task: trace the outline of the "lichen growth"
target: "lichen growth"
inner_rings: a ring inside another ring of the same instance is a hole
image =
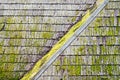
[[[40,59],[28,73],[24,75],[24,77],[20,80],[24,80],[28,79],[29,80],[33,78],[38,72],[38,71],[44,67],[43,64],[43,62],[45,62],[44,65],[52,56],[60,47],[64,45],[67,40],[72,36],[73,36],[74,32],[83,24],[84,24],[89,17],[90,15],[90,11],[88,11],[84,17],[83,17],[81,21],[80,21],[74,25],[72,27],[69,31],[65,36],[62,36],[64,37],[60,39],[54,46],[51,50],[51,51],[47,53],[44,57],[41,58],[43,59]]]

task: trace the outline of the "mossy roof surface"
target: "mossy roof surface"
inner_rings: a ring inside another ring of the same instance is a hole
[[[16,80],[20,78],[27,72],[31,69],[38,59],[40,59],[48,52],[57,41],[59,41],[62,36],[68,31],[71,26],[77,22],[86,11],[86,9],[90,7],[91,4],[93,4],[93,1],[74,0],[65,1],[63,0],[58,0],[54,1],[54,0],[49,1],[45,0],[26,0],[28,1],[20,0],[1,0],[0,3],[1,3],[0,8],[0,79],[5,80]]]

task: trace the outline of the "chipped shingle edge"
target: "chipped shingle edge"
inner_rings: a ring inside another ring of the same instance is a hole
[[[101,0],[101,4],[97,5],[97,7],[94,11],[90,11],[88,10],[86,14],[82,19],[82,20],[78,22],[74,25],[72,27],[67,34],[60,39],[61,40],[57,42],[53,47],[42,59],[38,60],[38,61],[31,70],[24,75],[21,79],[22,80],[38,80],[42,74],[56,59],[70,44],[76,37],[77,36],[85,29],[87,28],[89,24],[93,21],[102,9],[106,6],[109,1],[110,0]]]

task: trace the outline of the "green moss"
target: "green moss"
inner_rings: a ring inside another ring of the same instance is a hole
[[[76,21],[76,17],[74,17],[70,20],[73,22]]]
[[[53,34],[49,32],[43,32],[42,35],[42,37],[46,39],[46,38],[49,39],[53,36]]]
[[[85,46],[82,46],[78,48],[77,49],[75,52],[75,53],[80,54],[84,54]]]
[[[0,46],[0,53],[3,53],[3,48],[4,47]]]
[[[116,32],[115,30],[116,35],[119,35],[120,31],[119,33],[120,30],[120,27],[118,26],[115,28]]]
[[[92,77],[92,80],[97,80],[97,77]]]
[[[110,26],[114,25],[114,17],[110,17],[109,20],[109,25],[112,25]]]
[[[14,19],[10,17],[9,16],[6,20],[7,23],[13,23],[14,21]]]
[[[0,17],[0,23],[3,23],[5,19],[4,17]]]
[[[106,46],[101,46],[101,53],[103,54],[107,52]]]
[[[14,77],[16,78],[11,78],[13,77],[13,73],[3,73],[1,74],[0,72],[0,80],[19,80],[19,77],[17,76]],[[10,76],[10,74],[11,74],[11,75]]]
[[[1,72],[4,71],[13,71],[19,66],[19,70],[23,70],[25,68],[26,64],[22,64],[18,65],[17,67],[14,63],[1,63],[4,62],[16,62],[20,56],[16,55],[13,54],[17,54],[19,52],[18,49],[20,48],[11,47],[7,48],[9,47],[4,47],[0,46],[0,53],[2,54],[4,49],[6,50],[5,53],[5,54],[9,54],[10,51],[11,55],[4,55],[3,53],[2,57],[0,54],[0,80],[18,80],[19,76],[20,76],[18,72],[16,74],[16,71],[14,75],[14,73]],[[19,22],[18,23],[20,22],[22,24],[17,25],[19,24],[14,25],[12,24],[6,24],[6,25],[5,29],[8,30],[24,30],[26,26],[25,27],[22,23],[23,23],[21,20],[21,22],[17,20],[17,21],[14,19],[16,18],[7,17],[6,20],[7,23],[15,23]],[[18,32],[14,31],[16,32],[9,31],[3,32],[5,31],[1,31],[0,34],[5,37],[10,38],[23,38],[27,37],[25,36],[27,33],[28,32],[24,32],[18,31],[20,32],[16,31]],[[17,45],[21,46],[22,40],[20,39],[10,39],[6,41],[6,45],[7,44],[10,46]],[[37,25],[32,25],[34,26],[30,29],[33,30],[38,30],[39,26]],[[47,38],[53,37],[51,36],[54,34],[50,34],[46,33],[42,35],[46,37],[46,34],[48,34]],[[1,40],[0,41],[0,45],[4,45],[5,41],[5,39]],[[4,22],[4,18],[0,18],[0,23],[3,23]],[[35,44],[33,43],[35,45],[39,45],[40,41],[36,41]],[[24,59],[21,60],[23,61],[28,61],[26,58]],[[0,28],[2,28],[3,24],[0,24]],[[35,36],[35,33],[32,33],[32,36]],[[24,21],[26,21],[25,19],[27,18],[25,17],[24,16]],[[40,52],[40,50],[39,46],[37,50],[39,50]],[[29,48],[24,49],[27,51],[28,51],[30,50],[26,50]],[[49,31],[50,29],[49,27],[49,29],[47,28]],[[21,19],[20,17],[19,19]]]
[[[113,31],[109,29],[109,31],[105,34],[109,35],[113,35],[115,33]]]
[[[108,75],[112,76],[113,74],[113,67],[111,66],[106,66],[106,70],[108,74]]]
[[[62,66],[62,69],[67,69],[69,75],[80,75],[81,74],[81,66],[73,66],[72,64],[71,66],[67,66],[67,67],[64,66],[64,67]],[[73,63],[73,64],[79,65],[83,63],[82,57],[77,56],[73,58],[70,58],[70,60],[65,60],[65,62],[64,63],[66,63],[67,62],[67,65],[69,65]],[[82,54],[83,53],[84,54],[85,51],[84,50],[85,50],[85,46],[82,46],[76,49],[73,49],[73,50],[76,53],[76,55],[78,54]],[[91,51],[92,52],[92,49],[89,49],[89,51]],[[74,61],[71,63],[70,61]],[[100,68],[96,68],[100,70]],[[60,62],[58,62],[59,64]],[[59,69],[57,69],[58,71]],[[64,60],[64,59],[63,59]],[[67,61],[68,61],[68,62]]]
[[[114,47],[113,54],[118,54],[119,53],[119,49],[116,47],[115,49]],[[113,55],[113,57],[114,57],[114,56]]]
[[[5,56],[7,55],[3,55],[7,53],[5,53],[3,54],[0,59],[1,63],[0,61],[0,79],[4,80],[9,79],[9,80],[13,79],[13,75],[15,74],[11,74],[8,72],[4,72],[7,71],[14,71],[14,70],[16,66],[14,64],[10,63],[3,63],[6,62],[15,62],[15,61],[17,57],[17,55],[11,55],[14,54],[18,51],[14,48],[12,48],[11,47],[10,52],[14,52],[10,55]],[[12,44],[12,43],[11,42],[11,44]],[[2,47],[1,48],[2,50]]]
[[[44,31],[45,31],[47,32],[42,32],[41,34],[43,39],[44,38],[47,39],[45,38],[49,39],[52,38],[52,37],[54,34],[50,32],[47,31],[51,31],[52,31],[52,29],[50,25],[48,26],[44,25],[42,29]],[[49,21],[50,21],[50,20],[49,19]]]
[[[56,70],[58,72],[61,70],[67,70],[69,75],[80,75],[81,73],[81,66],[79,66],[69,65],[72,64],[73,62],[73,64],[80,65],[82,61],[82,58],[78,56],[74,57],[69,60],[69,58],[64,57],[63,60],[63,65],[68,65],[70,66],[65,66],[57,67]],[[60,60],[55,63],[58,65],[60,65]],[[71,62],[72,60],[72,63]],[[64,77],[65,77],[65,76],[64,75]]]
[[[29,28],[34,31],[39,30],[38,27],[39,29],[39,25],[38,24],[34,24],[36,25],[32,25],[34,26]]]
[[[3,27],[3,24],[0,24],[0,31]]]
[[[11,55],[9,58],[10,63],[11,62],[15,62],[15,61],[17,57],[16,55]],[[14,65],[13,64],[13,66],[14,66]]]
[[[77,17],[71,17],[73,18],[68,18],[67,21],[73,23],[71,22],[75,22],[77,19]],[[75,11],[75,16],[80,16],[78,14],[81,12],[77,11],[79,10]]]
[[[69,70],[68,74],[71,75],[76,75],[76,66],[69,66],[68,69]]]
[[[99,80],[109,80],[107,77],[103,77]]]
[[[6,63],[8,64],[2,63],[4,64],[0,65],[0,79],[4,80],[8,79],[11,80],[9,79],[13,78],[13,75],[15,74],[11,74],[8,72],[1,72],[4,71],[13,71],[14,69],[14,64]]]
[[[111,76],[116,73],[114,72],[117,71],[118,66],[117,68],[117,66],[105,65],[103,66],[99,64],[110,64],[112,63],[117,64],[117,57],[115,56],[92,56],[92,63],[89,63],[94,66],[91,66],[91,71],[93,74],[97,74],[98,75],[102,72],[106,74],[106,75],[109,74],[107,75]],[[115,35],[114,31],[115,32],[113,28],[109,27],[109,30],[103,30],[106,28],[99,29],[101,28],[97,27],[102,25],[101,20],[102,22],[102,18],[100,18],[96,20],[94,24],[95,26],[94,28],[95,34],[92,35],[96,35],[96,33],[99,35]],[[68,67],[62,66],[61,70],[62,69],[68,69],[69,76],[70,75],[78,75],[82,72],[80,72],[81,70],[81,66],[77,67],[78,66],[66,66]],[[100,54],[108,54],[112,53],[114,54],[119,53],[119,50],[117,48],[119,47],[114,48],[113,51],[114,52],[109,52],[108,47],[104,46],[101,46],[101,50]],[[83,46],[76,49],[73,49],[73,51],[77,54],[85,54],[84,50],[86,49],[85,46]],[[110,77],[106,76],[95,76],[97,77],[92,77],[92,80],[111,80],[109,79],[113,80]],[[85,64],[83,60],[81,59],[80,61],[78,56],[77,55],[75,58],[71,58],[69,59],[75,63],[73,64],[80,64],[84,63]],[[116,43],[116,38],[113,36],[109,38],[107,36],[108,40],[107,38],[106,43],[108,45]],[[110,26],[113,26],[114,24],[114,18],[112,17],[113,18],[108,18],[107,21],[106,19],[104,24],[106,24]],[[93,54],[97,54],[97,46],[92,46],[91,48],[87,50],[90,54],[90,52]],[[62,60],[64,60],[63,64],[66,63],[64,64],[70,65],[70,62],[66,62],[70,60],[68,59],[69,60],[64,59]],[[116,27],[116,33],[119,34],[119,29],[120,28]],[[73,22],[75,19],[74,17]],[[104,33],[102,32],[105,31]],[[60,70],[59,68],[58,71]],[[60,64],[59,62],[58,64]]]
[[[8,80],[18,80],[20,78],[16,76],[15,78],[11,78]]]

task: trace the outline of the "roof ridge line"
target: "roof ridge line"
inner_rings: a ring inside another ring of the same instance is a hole
[[[95,8],[94,10],[94,8],[90,11],[89,9],[83,17],[82,20],[79,21],[74,25],[72,27],[68,32],[69,33],[65,33],[67,34],[63,36],[53,47],[48,53],[39,60],[38,61],[31,70],[24,75],[21,79],[22,80],[38,80],[39,78],[42,74],[54,61],[70,44],[77,36],[78,35],[85,29],[87,28],[89,24],[93,21],[102,9],[106,6],[109,1],[110,0],[100,0],[100,4],[96,5]]]

